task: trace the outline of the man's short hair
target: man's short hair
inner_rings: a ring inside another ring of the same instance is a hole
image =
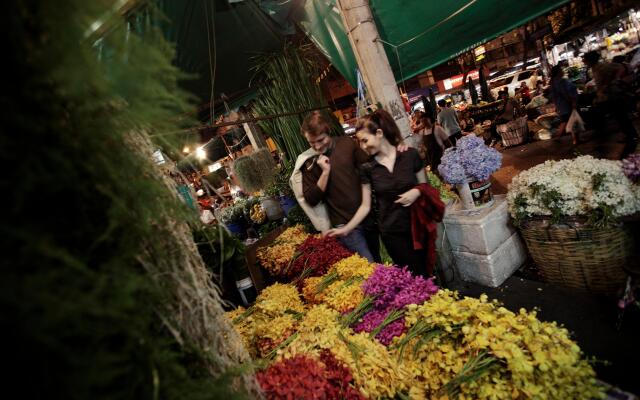
[[[307,134],[314,137],[324,134],[330,134],[331,126],[321,111],[318,110],[314,111],[305,118],[301,127],[302,134]]]
[[[443,99],[442,99],[438,101],[438,105],[441,107],[445,107],[446,105],[446,101]]]

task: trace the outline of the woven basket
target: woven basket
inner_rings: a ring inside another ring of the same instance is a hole
[[[526,140],[527,132],[528,132],[527,117],[525,116],[504,124],[497,125],[496,130],[500,135],[502,139],[503,144],[505,147],[517,145],[522,143]]]
[[[531,255],[545,281],[562,286],[584,290],[594,293],[605,294],[612,294],[624,286],[626,275],[623,269],[625,263],[630,262],[631,248],[631,239],[622,227],[596,228],[586,227],[577,223],[570,225],[550,225],[545,221],[533,221],[520,229]]]

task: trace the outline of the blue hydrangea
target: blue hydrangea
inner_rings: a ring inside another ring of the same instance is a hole
[[[502,155],[496,150],[485,145],[482,139],[474,135],[469,135],[458,140],[455,148],[451,148],[446,150],[438,167],[441,176],[447,183],[454,184],[460,184],[470,180],[485,180],[501,166]]]

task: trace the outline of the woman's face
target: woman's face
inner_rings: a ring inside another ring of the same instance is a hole
[[[376,155],[380,150],[381,143],[384,139],[382,131],[379,128],[374,135],[367,130],[363,129],[355,133],[361,148],[365,151],[370,155]]]

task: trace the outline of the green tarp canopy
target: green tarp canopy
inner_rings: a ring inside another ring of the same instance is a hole
[[[385,44],[385,49],[397,81],[415,76],[436,66],[456,56],[517,27],[564,4],[567,0],[370,0],[369,2],[381,39],[389,44]],[[355,70],[357,66],[336,5],[336,0],[307,0],[304,6],[304,12],[299,15],[300,25],[332,63],[355,88]]]
[[[216,100],[223,92],[233,100],[252,94],[250,60],[254,53],[273,51],[281,47],[286,35],[294,32],[293,25],[297,24],[355,88],[355,71],[357,66],[334,0],[156,0],[157,5],[170,22],[163,22],[162,27],[167,37],[177,45],[177,65],[185,71],[198,74],[199,78],[187,84],[187,88],[201,98],[203,102],[208,102],[211,96],[211,73],[215,74],[213,89]],[[564,4],[568,0],[369,0],[382,41],[397,45],[397,55],[394,46],[384,45],[397,81],[410,78],[521,25],[532,19]],[[215,41],[212,36],[206,34],[215,30]]]
[[[230,106],[239,105],[251,98],[254,91],[251,85],[251,58],[261,52],[272,52],[282,47],[284,42],[283,28],[271,18],[253,1],[203,0],[158,0],[154,2],[167,19],[158,22],[167,40],[176,44],[176,65],[186,72],[195,74],[197,78],[183,83],[186,89],[198,96],[203,103],[209,102],[212,95],[217,101],[223,93],[231,100]]]

